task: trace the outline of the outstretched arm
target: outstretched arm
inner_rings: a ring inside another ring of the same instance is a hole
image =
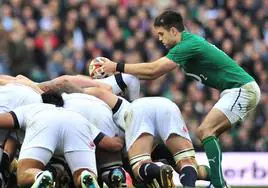
[[[103,58],[103,61],[99,63],[102,66],[95,71],[103,71],[107,73],[113,73],[118,71],[134,75],[141,79],[155,79],[163,75],[164,74],[169,72],[177,67],[177,64],[171,60],[166,57],[163,57],[155,61],[148,63],[128,64],[124,64],[120,63],[118,64],[106,58]]]
[[[16,83],[28,86],[29,87],[30,87],[39,93],[43,93],[43,91],[36,85],[38,84],[34,82],[28,78],[22,75],[19,75],[15,77],[10,76],[6,75],[0,75],[0,85],[5,85],[11,83]]]
[[[106,89],[112,91],[112,89],[110,85],[97,81],[99,80],[94,80],[88,76],[80,75],[64,75],[54,79],[54,81],[61,82],[68,80],[68,81],[73,83],[75,85],[83,88],[92,87],[101,87]]]
[[[16,78],[12,76],[6,75],[0,75],[0,79],[9,80],[15,80]]]
[[[81,87],[77,86],[71,82],[67,80],[53,80],[44,82],[38,84],[38,86],[41,90],[45,92],[49,91],[53,91],[61,93],[83,93],[83,89]]]

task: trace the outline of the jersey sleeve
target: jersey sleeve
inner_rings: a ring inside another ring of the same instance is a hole
[[[10,112],[13,118],[14,122],[14,127],[17,128],[25,129],[25,115],[24,117],[25,111],[26,109],[22,106],[23,107],[19,107]]]
[[[198,50],[197,46],[189,41],[185,41],[178,44],[171,49],[169,51],[167,55],[165,56],[169,59],[173,61],[177,64],[182,65],[184,65],[192,59],[198,54]]]

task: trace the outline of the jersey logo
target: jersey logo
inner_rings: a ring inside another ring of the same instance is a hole
[[[200,78],[198,75],[196,75],[191,73],[187,73],[185,72],[186,75],[191,77],[198,81],[198,82],[202,82],[201,76]]]
[[[206,81],[208,78],[209,77],[207,77],[202,74],[201,73],[199,77],[198,75],[191,73],[187,73],[184,69],[183,67],[182,70],[186,75],[187,76],[191,77],[197,81],[202,83],[202,79]]]
[[[90,148],[93,149],[95,148],[95,146],[94,142],[90,141],[89,140],[89,144],[88,142]]]
[[[188,131],[187,127],[185,126],[184,125],[183,130],[186,134]]]
[[[201,75],[199,76],[205,80],[207,80],[207,76],[206,78],[203,74],[199,74]]]
[[[209,163],[210,162],[216,163],[215,159],[216,161],[216,157],[211,158],[213,159],[208,159]]]

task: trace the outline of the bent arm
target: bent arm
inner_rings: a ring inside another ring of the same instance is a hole
[[[118,98],[119,97],[114,94],[106,90],[106,89],[94,87],[89,87],[91,88],[84,88],[84,93],[86,93],[86,94],[94,96],[100,99],[106,103],[112,110],[115,105],[116,105]]]

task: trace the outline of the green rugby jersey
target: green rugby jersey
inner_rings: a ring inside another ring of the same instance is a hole
[[[169,51],[166,57],[170,59],[180,66],[183,70],[187,76],[190,76],[210,87],[216,88],[221,91],[225,89],[235,88],[240,87],[245,84],[251,81],[255,80],[233,60],[226,54],[215,46],[206,41],[204,38],[198,36],[185,31],[182,31],[182,40],[171,49]]]

